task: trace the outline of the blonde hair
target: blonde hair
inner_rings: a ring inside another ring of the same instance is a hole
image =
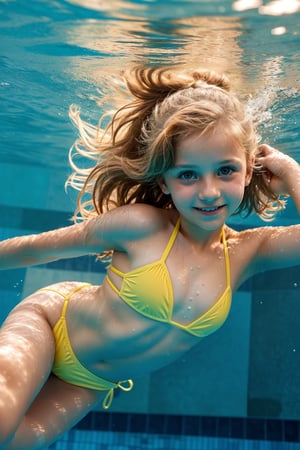
[[[122,92],[131,97],[124,104],[112,113],[105,113],[97,126],[91,125],[81,119],[79,109],[75,106],[70,107],[70,116],[81,134],[70,151],[70,162],[74,171],[66,183],[80,190],[76,215],[83,220],[93,215],[102,213],[118,206],[134,203],[146,203],[161,208],[174,208],[171,197],[162,193],[159,183],[163,175],[173,165],[177,140],[195,133],[202,135],[213,133],[220,124],[224,132],[238,143],[245,151],[248,165],[253,161],[252,155],[257,154],[258,140],[254,125],[243,104],[230,90],[229,80],[224,76],[211,71],[204,70],[182,73],[170,68],[137,67],[123,74]],[[270,220],[276,211],[284,207],[284,203],[269,187],[262,176],[262,168],[254,164],[252,180],[245,190],[244,198],[236,213],[247,215],[254,211],[266,220]],[[74,159],[79,155],[97,162],[91,169],[77,167]],[[119,87],[116,92],[120,94]]]

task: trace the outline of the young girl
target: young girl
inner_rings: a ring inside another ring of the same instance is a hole
[[[224,224],[232,214],[256,212],[268,220],[285,205],[278,195],[289,194],[300,211],[300,168],[295,160],[267,145],[258,146],[256,133],[249,113],[230,90],[228,79],[208,71],[179,74],[175,70],[139,67],[124,75],[127,89],[133,98],[113,114],[107,126],[93,127],[82,121],[76,108],[72,108],[71,114],[82,135],[74,147],[78,154],[98,160],[91,171],[77,169],[71,152],[71,162],[75,171],[69,183],[80,188],[78,214],[82,220],[68,227],[36,235],[17,237],[0,243],[0,267],[4,269],[49,262],[61,258],[77,257],[89,253],[113,257],[102,287],[68,281],[49,286],[32,294],[13,309],[3,325],[0,336],[0,447],[16,450],[44,448],[77,422],[101,401],[105,409],[110,406],[115,388],[130,390],[136,377],[159,368],[173,361],[221,326],[229,313],[233,291],[247,278],[260,271],[300,264],[300,226],[280,227],[265,227],[237,232]]]

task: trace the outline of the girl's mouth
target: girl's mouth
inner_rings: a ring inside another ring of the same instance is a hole
[[[207,215],[213,215],[217,213],[221,209],[225,206],[223,205],[219,206],[211,207],[200,207],[194,208],[197,210],[201,212],[202,214]]]

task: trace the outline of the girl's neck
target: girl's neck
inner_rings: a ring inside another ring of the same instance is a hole
[[[206,230],[189,223],[184,218],[180,218],[180,231],[185,238],[192,243],[204,247],[210,246],[214,244],[219,244],[221,241],[222,230],[224,226],[224,224],[219,228],[210,230]]]

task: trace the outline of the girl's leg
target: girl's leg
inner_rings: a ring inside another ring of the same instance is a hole
[[[26,449],[43,449],[56,439],[91,410],[102,396],[103,392],[89,390],[67,384],[51,374],[54,356],[55,346],[52,330],[39,304],[27,300],[18,305],[10,314],[0,330],[0,449],[13,449],[17,450]]]
[[[53,363],[55,345],[52,330],[38,305],[26,302],[17,306],[8,317],[0,330],[0,448],[4,448],[11,439],[24,418],[25,414],[47,380]]]
[[[7,450],[32,450],[43,449],[59,438],[62,434],[73,426],[92,409],[103,395],[103,393],[86,389],[71,385],[60,380],[52,374],[49,379],[36,398],[26,414]]]

